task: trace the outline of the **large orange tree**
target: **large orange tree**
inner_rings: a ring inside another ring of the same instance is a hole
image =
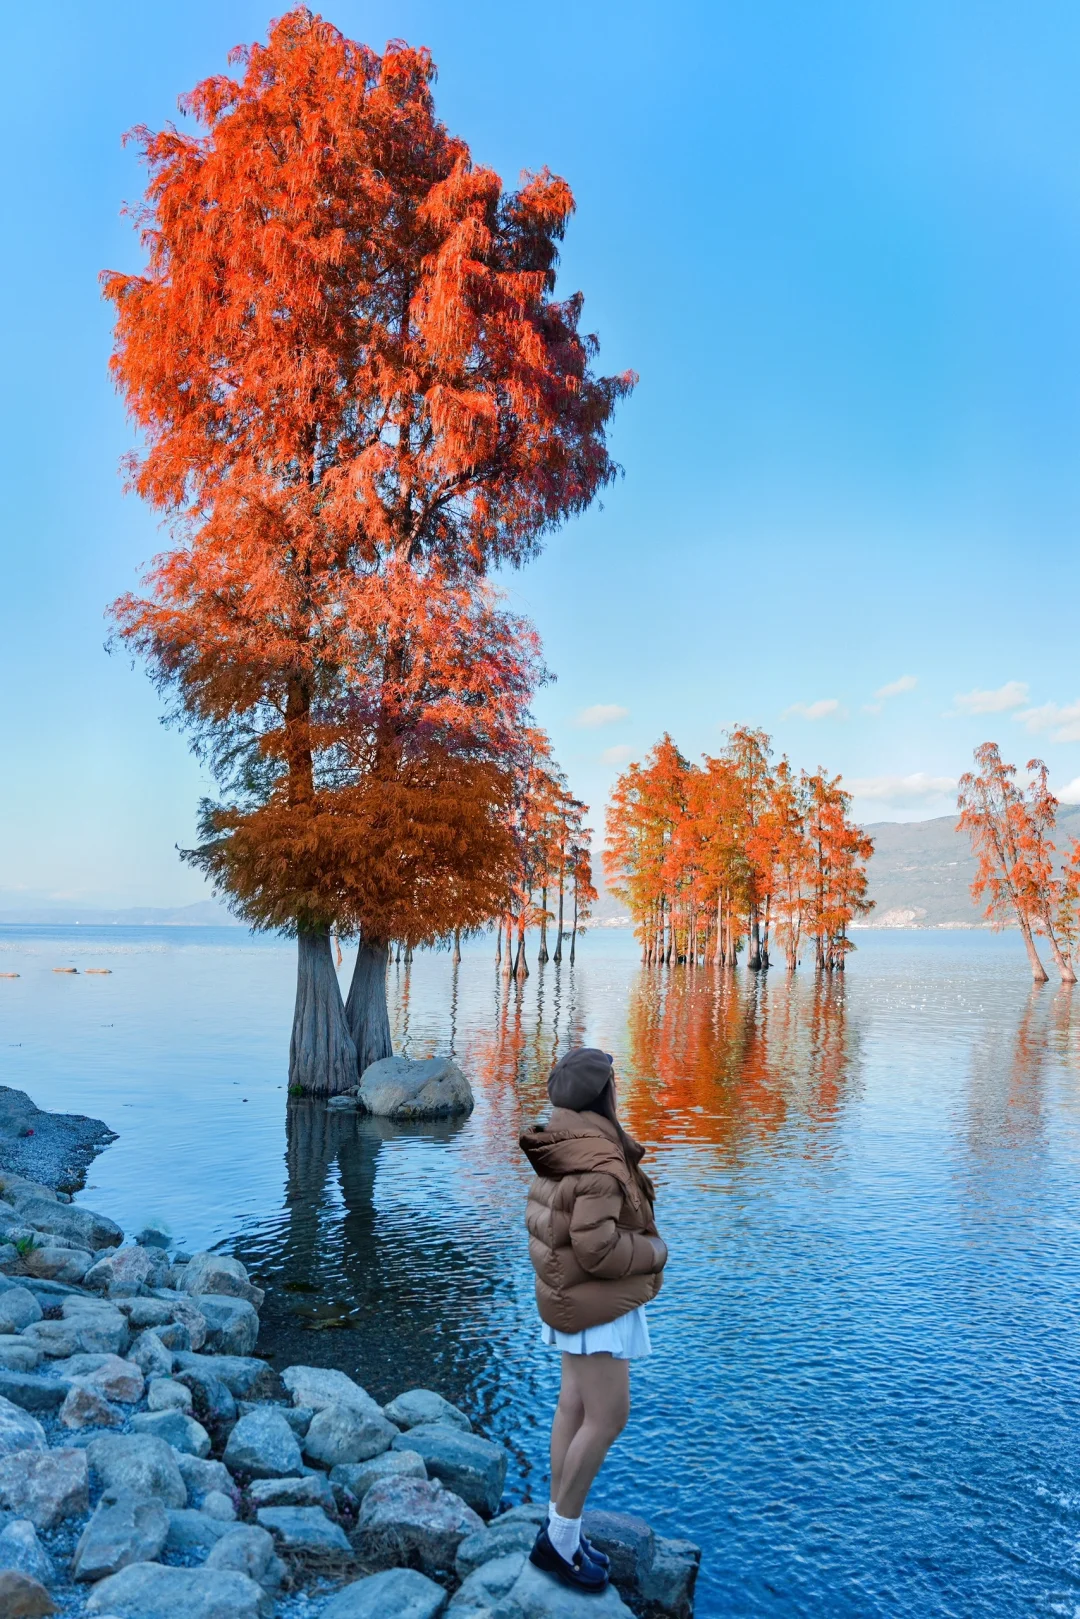
[[[300,958],[290,1077],[306,1090],[337,1091],[355,1083],[357,1062],[390,1050],[384,987],[388,928],[415,939],[458,925],[453,904],[478,853],[466,834],[480,815],[497,888],[506,853],[494,829],[505,822],[505,788],[497,774],[535,675],[535,648],[487,596],[482,578],[491,565],[523,563],[557,523],[586,506],[615,473],[604,429],[634,377],[594,375],[595,340],[579,331],[581,297],[555,298],[556,248],[574,204],[567,184],[544,170],[509,192],[435,116],[429,53],[392,43],[381,57],[301,6],[271,25],[267,42],[233,53],[240,74],[210,77],[181,101],[202,132],[138,130],[150,176],[140,223],[148,261],[142,274],[107,273],[103,286],[117,313],[113,371],[141,438],[130,468],[133,487],[173,523],[174,540],[137,593],[114,604],[119,634],[138,650],[220,773],[225,797],[208,812],[204,863],[253,922],[295,930]],[[361,933],[349,1029],[328,943],[332,924]],[[412,837],[425,769],[439,778],[424,836]],[[446,858],[430,882],[425,867],[437,847]],[[472,926],[475,884],[458,920]]]

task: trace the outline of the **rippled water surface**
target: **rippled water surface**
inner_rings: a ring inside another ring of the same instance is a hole
[[[187,1245],[220,1244],[242,1255],[269,1288],[263,1334],[279,1365],[298,1358],[346,1367],[382,1398],[423,1381],[458,1399],[513,1452],[508,1493],[543,1495],[546,1425],[557,1382],[556,1356],[540,1348],[521,1221],[528,1170],[515,1145],[520,1127],[543,1113],[543,1081],[554,1055],[574,1043],[598,1044],[616,1054],[628,1126],[647,1143],[672,1262],[652,1319],[655,1355],[634,1372],[634,1417],[597,1485],[596,1502],[643,1513],[665,1532],[691,1535],[705,1546],[699,1615],[1080,1615],[1080,1250],[1078,1170],[1080,990],[1031,989],[1017,941],[980,934],[866,934],[842,982],[641,970],[628,937],[601,932],[587,938],[576,969],[535,971],[521,992],[498,978],[486,943],[470,949],[457,972],[444,954],[390,972],[396,1043],[416,1056],[453,1048],[476,1088],[477,1110],[460,1128],[398,1130],[287,1102],[285,1064],[294,972],[291,947],[229,930],[0,929],[0,1000],[1,1076],[46,1106],[95,1114],[122,1134],[92,1166],[84,1198],[132,1227],[162,1217]],[[112,967],[111,976],[54,975],[61,965]]]

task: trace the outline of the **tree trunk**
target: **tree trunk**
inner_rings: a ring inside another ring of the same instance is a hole
[[[1034,982],[1040,983],[1048,981],[1048,975],[1039,957],[1029,923],[1024,916],[1020,915],[1018,919],[1028,956]]]
[[[1047,937],[1062,983],[1072,984],[1077,982],[1076,974],[1069,960],[1062,951],[1053,928],[1047,922],[1046,927]]]
[[[571,936],[571,944],[569,960],[571,967],[575,962],[577,925],[578,921],[578,902],[577,883],[575,878],[573,901],[573,920]]]
[[[525,951],[525,927],[523,917],[519,919],[517,946],[513,969],[513,976],[518,980],[524,980],[528,975],[528,969]]]
[[[289,1088],[298,1087],[308,1094],[326,1096],[342,1094],[357,1085],[357,1053],[346,1018],[333,959],[329,928],[299,929],[298,936],[297,990],[290,1049]]]
[[[558,917],[557,942],[553,959],[556,964],[561,964],[562,958],[562,941],[564,921],[564,876],[560,869],[559,888]]]
[[[453,940],[452,962],[456,965],[461,962],[460,929],[456,929],[454,933]]]
[[[386,998],[386,976],[388,949],[386,941],[362,939],[360,944],[345,1009],[345,1013],[356,1050],[357,1069],[360,1076],[372,1062],[391,1056],[393,1052]]]
[[[495,962],[497,966],[501,964],[502,958],[502,921],[500,917],[497,924],[496,937],[496,953]]]
[[[403,960],[405,966],[408,967],[412,965],[414,953],[412,944],[407,944],[405,948]]]
[[[751,911],[748,931],[747,962],[747,968],[755,971],[760,970],[762,964],[760,945],[760,925],[756,907]]]
[[[538,959],[539,964],[545,964],[549,959],[547,940],[547,889],[545,885],[542,889],[542,902],[541,929]]]

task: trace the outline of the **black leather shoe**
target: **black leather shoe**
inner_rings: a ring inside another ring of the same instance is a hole
[[[530,1562],[543,1571],[551,1574],[568,1586],[584,1592],[600,1594],[608,1585],[608,1571],[594,1562],[580,1546],[572,1562],[568,1562],[556,1550],[549,1538],[545,1525],[539,1530],[529,1558]]]
[[[607,1572],[610,1568],[610,1557],[598,1549],[584,1533],[581,1533],[581,1547],[588,1558]]]

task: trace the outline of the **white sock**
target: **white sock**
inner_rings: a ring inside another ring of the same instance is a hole
[[[549,1512],[548,1535],[553,1547],[567,1563],[571,1563],[580,1546],[582,1517],[572,1518],[561,1517],[553,1508]]]

